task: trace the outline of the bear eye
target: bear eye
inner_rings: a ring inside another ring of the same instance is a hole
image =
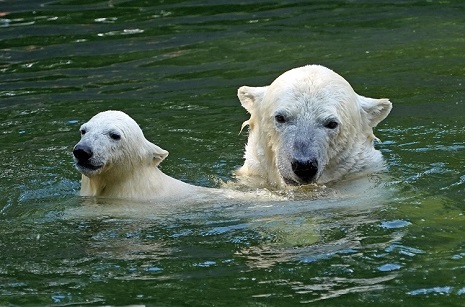
[[[117,133],[114,132],[110,132],[109,134],[110,138],[112,138],[114,140],[119,140],[121,139],[121,135]]]
[[[81,136],[82,134],[83,136],[86,132],[86,130],[84,129],[80,129]]]
[[[277,123],[284,123],[286,122],[286,118],[282,115],[281,114],[277,114],[276,116],[275,114],[275,119]]]
[[[336,129],[338,126],[339,125],[338,122],[331,120],[332,121],[328,121],[325,125],[326,128],[331,129]]]

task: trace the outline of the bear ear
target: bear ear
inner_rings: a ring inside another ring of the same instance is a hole
[[[237,95],[240,101],[242,106],[250,113],[252,113],[254,109],[254,105],[261,102],[262,101],[268,87],[269,86],[259,87],[255,87],[243,86],[238,89],[238,91]]]
[[[375,99],[362,96],[358,95],[358,99],[361,106],[363,110],[366,114],[370,126],[373,127],[377,126],[380,122],[386,118],[390,112],[392,108],[392,104],[389,100],[385,98],[379,99]]]
[[[146,142],[149,144],[149,148],[150,156],[153,161],[157,166],[159,164],[168,156],[169,152],[154,144],[148,141]]]

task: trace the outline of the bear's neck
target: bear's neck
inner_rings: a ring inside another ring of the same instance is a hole
[[[336,159],[334,159],[327,164],[321,176],[318,181],[320,183],[327,183],[331,181],[338,181],[338,180],[361,176],[371,173],[375,173],[384,171],[386,167],[381,152],[375,148],[373,143],[374,137],[372,134],[365,137],[361,137],[359,141],[352,144],[352,146],[345,148],[345,151],[338,154]]]
[[[282,188],[286,186],[277,168],[275,154],[272,149],[268,144],[271,144],[268,134],[260,133],[257,126],[254,129],[249,131],[249,138],[245,150],[244,159],[245,157],[244,165],[237,170],[236,173],[239,177],[254,177],[253,181],[256,186]]]
[[[97,175],[90,178],[83,175],[82,178],[80,196],[106,197],[127,199],[140,200],[153,200],[166,198],[175,196],[179,198],[185,194],[195,192],[195,187],[169,176],[165,174],[154,165],[142,167],[133,172],[123,174],[125,175],[106,173],[103,175]]]

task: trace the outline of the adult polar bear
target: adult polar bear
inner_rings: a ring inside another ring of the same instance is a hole
[[[168,152],[147,140],[139,126],[130,116],[120,111],[106,111],[97,114],[80,127],[81,139],[75,146],[73,150],[73,156],[76,168],[82,173],[80,196],[96,196],[129,199],[145,201],[155,199],[159,200],[176,198],[180,199],[203,192],[206,188],[193,186],[171,177],[159,170],[158,165],[167,157]]]
[[[250,119],[242,125],[250,125],[248,141],[245,152],[245,164],[235,172],[239,179],[245,180],[247,185],[283,187],[287,185],[298,185],[310,183],[326,183],[339,180],[347,176],[367,172],[376,172],[384,169],[384,163],[380,152],[374,148],[374,139],[373,128],[388,116],[392,106],[388,99],[373,99],[357,95],[348,82],[338,74],[325,67],[317,65],[309,65],[286,71],[268,86],[260,87],[239,87],[238,96],[242,105],[250,114]]]

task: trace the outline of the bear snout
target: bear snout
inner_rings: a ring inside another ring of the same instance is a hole
[[[309,183],[313,182],[318,172],[318,162],[316,159],[310,160],[300,160],[296,159],[292,161],[291,166],[292,166],[292,170],[297,177],[304,183]]]
[[[76,159],[81,162],[83,162],[87,161],[93,156],[93,152],[91,148],[89,146],[81,144],[77,144],[74,148],[73,150],[73,154]]]

